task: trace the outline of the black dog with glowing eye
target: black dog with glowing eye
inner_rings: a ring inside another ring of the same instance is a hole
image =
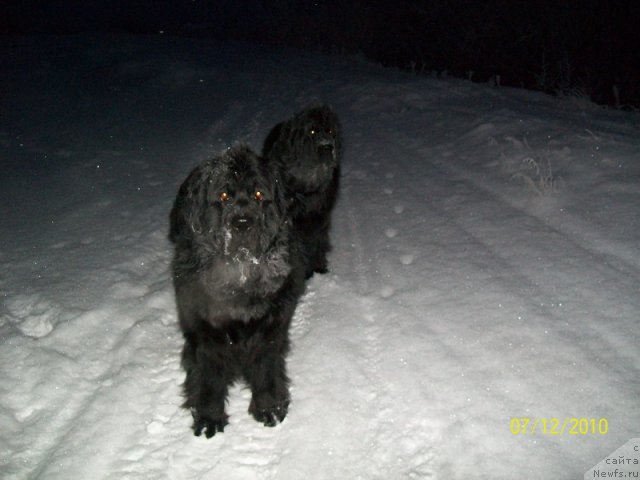
[[[288,195],[293,199],[292,206],[293,225],[303,242],[307,266],[306,277],[312,276],[313,272],[323,273],[327,272],[327,262],[326,255],[330,248],[329,236],[330,222],[330,215],[337,196],[340,173],[341,141],[339,119],[328,105],[316,105],[303,110],[288,120],[277,125],[271,130],[264,143],[263,156],[271,163],[283,163],[285,170],[285,183]]]
[[[225,408],[228,386],[242,376],[251,388],[252,398],[249,411],[257,421],[271,427],[286,417],[289,403],[288,380],[285,368],[285,358],[289,348],[288,330],[298,299],[304,290],[304,266],[298,242],[291,228],[281,185],[279,166],[269,166],[247,147],[238,146],[195,168],[180,187],[170,217],[170,238],[175,247],[172,269],[179,321],[185,340],[182,356],[182,365],[186,372],[184,407],[190,409],[194,420],[193,429],[196,436],[204,432],[207,438],[222,430],[227,423]]]

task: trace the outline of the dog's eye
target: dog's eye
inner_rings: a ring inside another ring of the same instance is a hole
[[[221,202],[225,202],[229,200],[230,198],[230,197],[226,192],[222,192],[219,196],[219,199]]]
[[[310,131],[310,135],[314,136],[316,134],[316,130],[315,129],[311,129]]]
[[[260,201],[261,201],[264,199],[264,195],[263,192],[259,191],[256,191],[254,194],[254,196],[255,200]]]

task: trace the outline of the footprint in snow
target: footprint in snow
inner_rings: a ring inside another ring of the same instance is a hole
[[[146,429],[148,433],[152,435],[156,435],[160,434],[164,432],[166,428],[164,422],[163,422],[155,420],[146,425]]]
[[[408,265],[412,264],[414,260],[414,256],[410,254],[400,255],[400,262],[404,265]]]
[[[19,295],[7,302],[8,315],[9,321],[15,325],[24,335],[35,338],[40,338],[49,334],[54,328],[52,320],[60,315],[61,310],[50,302],[35,295]]]
[[[384,233],[387,238],[393,238],[397,236],[398,232],[398,230],[394,228],[387,228]]]
[[[404,212],[404,206],[400,204],[398,204],[394,206],[394,211],[396,214],[400,214]]]
[[[380,296],[383,298],[389,298],[395,294],[395,290],[392,286],[386,285],[381,288],[380,292]]]

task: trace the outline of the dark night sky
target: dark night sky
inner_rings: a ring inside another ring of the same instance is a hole
[[[619,104],[640,105],[640,63],[638,27],[640,23],[640,2],[636,0],[530,1],[486,0],[481,2],[465,0],[411,0],[377,1],[305,0],[247,1],[157,0],[69,1],[11,0],[0,3],[0,32],[11,34],[36,33],[71,33],[97,31],[121,31],[138,34],[155,34],[160,33],[251,41],[274,45],[321,49],[326,51],[359,52],[386,65],[429,72],[438,71],[465,78],[473,71],[473,80],[485,81],[499,74],[502,84],[542,90],[549,93],[584,94],[601,103],[615,104],[614,84],[620,94]]]

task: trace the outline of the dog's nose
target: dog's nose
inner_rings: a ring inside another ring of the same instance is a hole
[[[333,144],[329,143],[323,143],[318,146],[318,151],[321,152],[332,152],[334,147],[333,148]]]
[[[245,231],[249,229],[253,226],[254,222],[253,218],[244,216],[237,216],[232,219],[231,224],[234,229],[241,231]]]
[[[334,148],[332,144],[320,144],[317,149],[320,160],[324,162],[329,162],[333,160]]]

